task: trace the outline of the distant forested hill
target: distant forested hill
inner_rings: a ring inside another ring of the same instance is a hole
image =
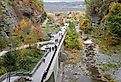
[[[48,12],[62,12],[75,11],[83,11],[85,9],[85,5],[84,2],[80,2],[82,1],[78,2],[44,2],[45,10]]]

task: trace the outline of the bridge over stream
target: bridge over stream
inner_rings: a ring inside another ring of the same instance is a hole
[[[69,24],[64,25],[66,26],[61,27],[61,30],[56,34],[52,36],[50,41],[40,42],[36,43],[31,45],[32,46],[36,44],[37,46],[37,48],[41,49],[39,50],[44,50],[45,52],[44,56],[43,56],[32,71],[31,73],[19,73],[11,72],[11,75],[10,82],[17,82],[17,80],[21,78],[22,77],[23,77],[30,82],[58,82],[57,79],[58,81],[58,76],[60,64],[59,57],[59,55],[60,57],[64,49],[63,48],[63,42],[65,38],[67,32],[66,31],[68,27]],[[2,75],[0,78],[0,82],[7,82],[8,74],[4,74],[6,75]],[[25,46],[18,47],[15,49],[10,49],[13,51],[18,50],[29,47],[30,45],[23,45]],[[11,51],[9,49],[8,51],[4,51],[0,52],[0,56],[3,56],[7,53]]]

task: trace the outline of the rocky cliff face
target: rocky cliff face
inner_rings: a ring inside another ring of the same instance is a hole
[[[11,34],[12,36],[14,32],[15,35],[19,35],[24,34],[25,36],[31,34],[31,32],[32,32],[38,36],[41,36],[42,35],[41,28],[41,24],[46,18],[46,12],[44,10],[43,6],[43,2],[40,0],[0,0],[0,39],[5,39],[10,37]],[[23,37],[22,35],[21,37]]]

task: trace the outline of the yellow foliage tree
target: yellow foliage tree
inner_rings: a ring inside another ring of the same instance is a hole
[[[22,19],[19,24],[21,28],[26,27],[28,24],[28,22],[24,19]]]
[[[83,30],[88,26],[88,20],[87,19],[83,19],[81,20],[79,26],[80,24],[80,29]]]
[[[19,23],[18,27],[15,29],[15,31],[18,35],[19,34],[22,32],[22,29],[28,26],[28,22],[24,19],[22,19]]]

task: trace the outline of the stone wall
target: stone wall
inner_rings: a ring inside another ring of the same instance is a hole
[[[87,75],[91,76],[91,78],[100,82],[108,82],[106,79],[105,80],[101,72],[101,71],[97,65],[96,64],[96,57],[95,57],[98,53],[98,48],[97,50],[98,46],[97,45],[92,42],[93,43],[88,44],[84,44],[84,48],[83,61],[84,65],[85,63],[85,67],[86,69],[88,74]]]

